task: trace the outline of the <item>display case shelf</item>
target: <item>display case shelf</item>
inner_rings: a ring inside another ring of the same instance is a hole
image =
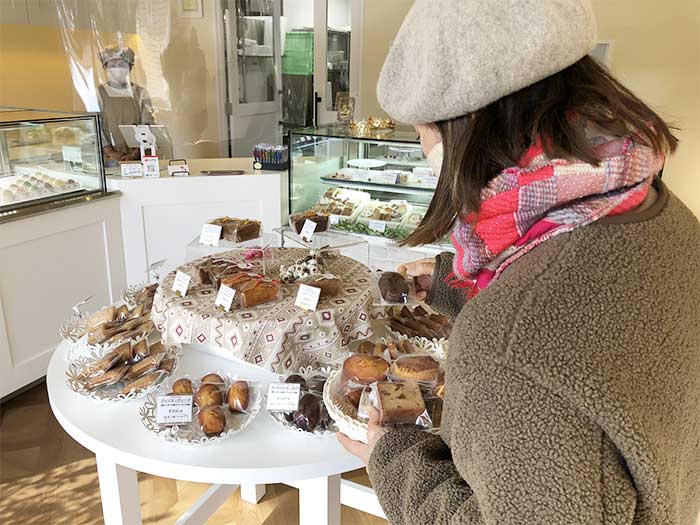
[[[340,179],[329,177],[320,177],[323,182],[330,185],[352,189],[356,189],[372,191],[379,191],[399,194],[428,195],[432,197],[435,188],[419,187],[397,184],[388,184]]]

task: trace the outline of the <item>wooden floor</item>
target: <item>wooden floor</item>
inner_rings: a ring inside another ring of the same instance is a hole
[[[45,385],[43,383],[0,406],[0,525],[95,525],[103,522],[94,455],[70,438],[62,429],[53,416],[49,406]],[[298,521],[298,493],[295,489],[282,485],[269,485],[265,496],[259,504],[253,505],[241,501],[236,492],[207,523],[213,525],[247,525],[252,524],[279,525],[292,525]],[[173,524],[209,486],[202,484],[176,481],[139,473],[139,486],[144,524],[158,525]],[[373,525],[386,524],[385,520],[342,506],[342,525]],[[343,476],[368,485],[366,474],[361,470]]]

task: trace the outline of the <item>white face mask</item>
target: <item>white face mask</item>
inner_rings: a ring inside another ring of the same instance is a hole
[[[106,69],[108,80],[115,84],[119,85],[123,85],[127,83],[129,76],[130,68],[118,67],[111,67]]]
[[[440,176],[441,169],[443,161],[443,156],[444,154],[442,141],[438,143],[434,145],[429,153],[426,158],[429,165],[432,169],[435,176],[438,177]]]

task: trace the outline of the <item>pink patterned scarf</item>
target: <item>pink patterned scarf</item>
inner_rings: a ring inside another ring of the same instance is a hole
[[[540,145],[534,145],[525,153],[518,166],[505,169],[482,190],[480,210],[460,219],[451,236],[452,243],[456,250],[452,272],[445,281],[454,288],[464,288],[468,297],[472,297],[495,281],[509,265],[541,243],[554,236],[594,222],[606,216],[622,214],[641,204],[647,196],[651,182],[663,165],[664,158],[655,154],[651,148],[635,142],[629,137],[613,140],[600,137],[592,139],[601,162],[597,167],[584,162],[559,159],[548,159]]]

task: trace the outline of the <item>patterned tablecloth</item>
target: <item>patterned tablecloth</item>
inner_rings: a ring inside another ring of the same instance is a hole
[[[161,283],[154,299],[152,318],[166,343],[211,344],[224,348],[237,357],[277,373],[297,372],[300,367],[315,364],[337,364],[353,340],[366,338],[371,335],[370,314],[372,307],[371,282],[368,268],[355,260],[340,255],[326,261],[326,272],[334,274],[344,282],[342,295],[321,300],[313,313],[294,306],[297,284],[282,285],[283,298],[279,301],[248,309],[233,308],[228,314],[213,306],[217,292],[214,286],[201,284],[197,267],[204,259],[192,261],[177,269],[192,276],[186,297],[179,297],[172,290],[175,272],[168,274]],[[269,277],[278,278],[279,264],[289,265],[308,254],[307,250],[295,248],[271,248],[275,261],[273,270],[268,272]],[[241,260],[241,251],[217,254],[217,258],[229,258],[234,261]],[[244,261],[253,266],[253,271],[261,267],[260,261]]]

